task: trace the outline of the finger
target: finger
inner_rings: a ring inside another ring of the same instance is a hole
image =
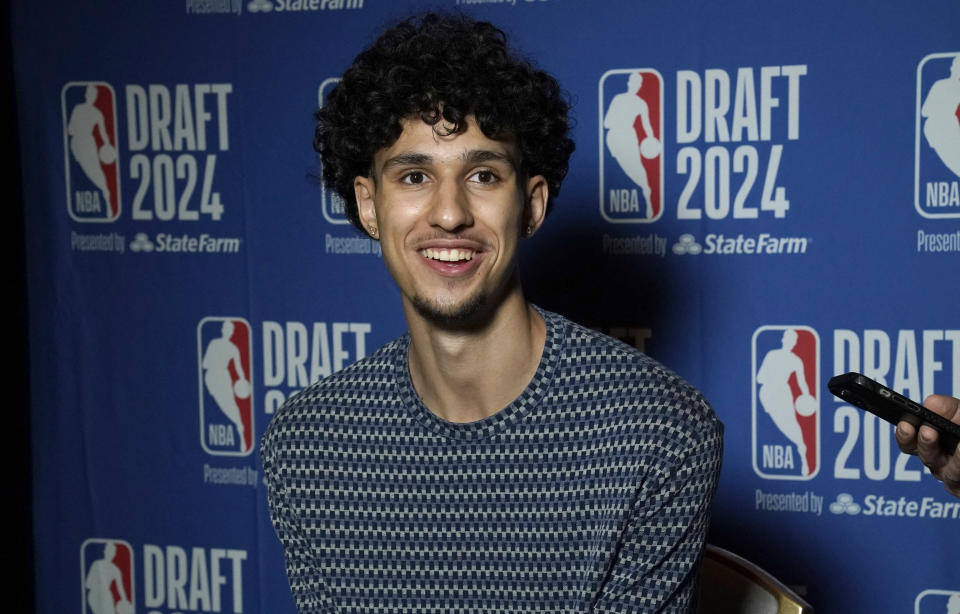
[[[960,497],[960,445],[942,469],[940,477],[948,491],[955,496]]]
[[[927,397],[924,402],[924,406],[947,419],[957,424],[960,424],[960,399],[955,398],[948,396],[935,394]]]
[[[917,454],[925,465],[936,471],[947,461],[946,457],[940,449],[938,443],[938,432],[933,428],[927,425],[921,425],[918,430],[917,441]]]
[[[911,423],[904,421],[900,421],[895,430],[895,437],[901,450],[905,453],[910,454],[916,454],[917,446],[917,429]]]

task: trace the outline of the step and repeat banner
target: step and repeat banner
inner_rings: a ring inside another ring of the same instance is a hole
[[[12,16],[28,264],[37,602],[39,613],[293,613],[280,550],[267,515],[257,442],[279,405],[304,386],[361,358],[405,330],[399,298],[384,268],[378,245],[347,225],[341,200],[322,188],[312,141],[313,113],[355,55],[388,21],[427,8],[465,12],[497,23],[523,52],[560,79],[574,103],[576,150],[567,181],[542,232],[523,246],[525,290],[539,304],[640,347],[702,389],[726,425],[726,451],[710,540],[755,561],[804,594],[822,612],[956,613],[960,607],[960,500],[950,497],[916,459],[898,453],[890,426],[830,396],[825,383],[832,375],[857,369],[916,400],[935,391],[960,396],[960,3],[752,2],[587,0],[201,0],[76,3],[15,1]]]

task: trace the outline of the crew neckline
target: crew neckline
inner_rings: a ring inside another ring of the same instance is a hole
[[[430,430],[445,437],[462,440],[475,440],[490,437],[505,430],[538,404],[551,384],[556,368],[557,358],[561,352],[567,322],[561,316],[532,305],[544,320],[546,327],[545,343],[537,370],[523,391],[508,405],[492,415],[477,421],[462,423],[448,421],[436,415],[425,406],[414,389],[409,369],[409,354],[410,338],[409,333],[404,336],[394,358],[397,388],[404,406],[422,423]]]

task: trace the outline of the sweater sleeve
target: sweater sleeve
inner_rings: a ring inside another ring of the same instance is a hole
[[[282,463],[276,462],[276,448],[268,431],[261,449],[261,456],[268,495],[269,512],[274,529],[283,547],[287,577],[295,601],[300,614],[333,614],[335,610],[320,572],[321,567],[316,560],[314,548],[306,536],[303,521],[290,504],[282,473]]]
[[[719,475],[722,453],[722,426],[706,403],[701,401],[708,411],[707,418],[685,433],[675,429],[655,451],[654,467],[640,487],[622,534],[616,555],[592,611],[596,613],[681,613],[692,612],[697,598],[699,567],[709,522],[711,506]]]

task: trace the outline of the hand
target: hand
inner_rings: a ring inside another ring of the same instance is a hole
[[[960,445],[951,456],[943,452],[939,445],[937,431],[929,426],[923,424],[919,429],[902,420],[896,427],[896,438],[902,452],[918,456],[937,478],[943,482],[948,492],[960,498]],[[954,423],[960,424],[960,399],[942,395],[929,395],[923,405]]]

